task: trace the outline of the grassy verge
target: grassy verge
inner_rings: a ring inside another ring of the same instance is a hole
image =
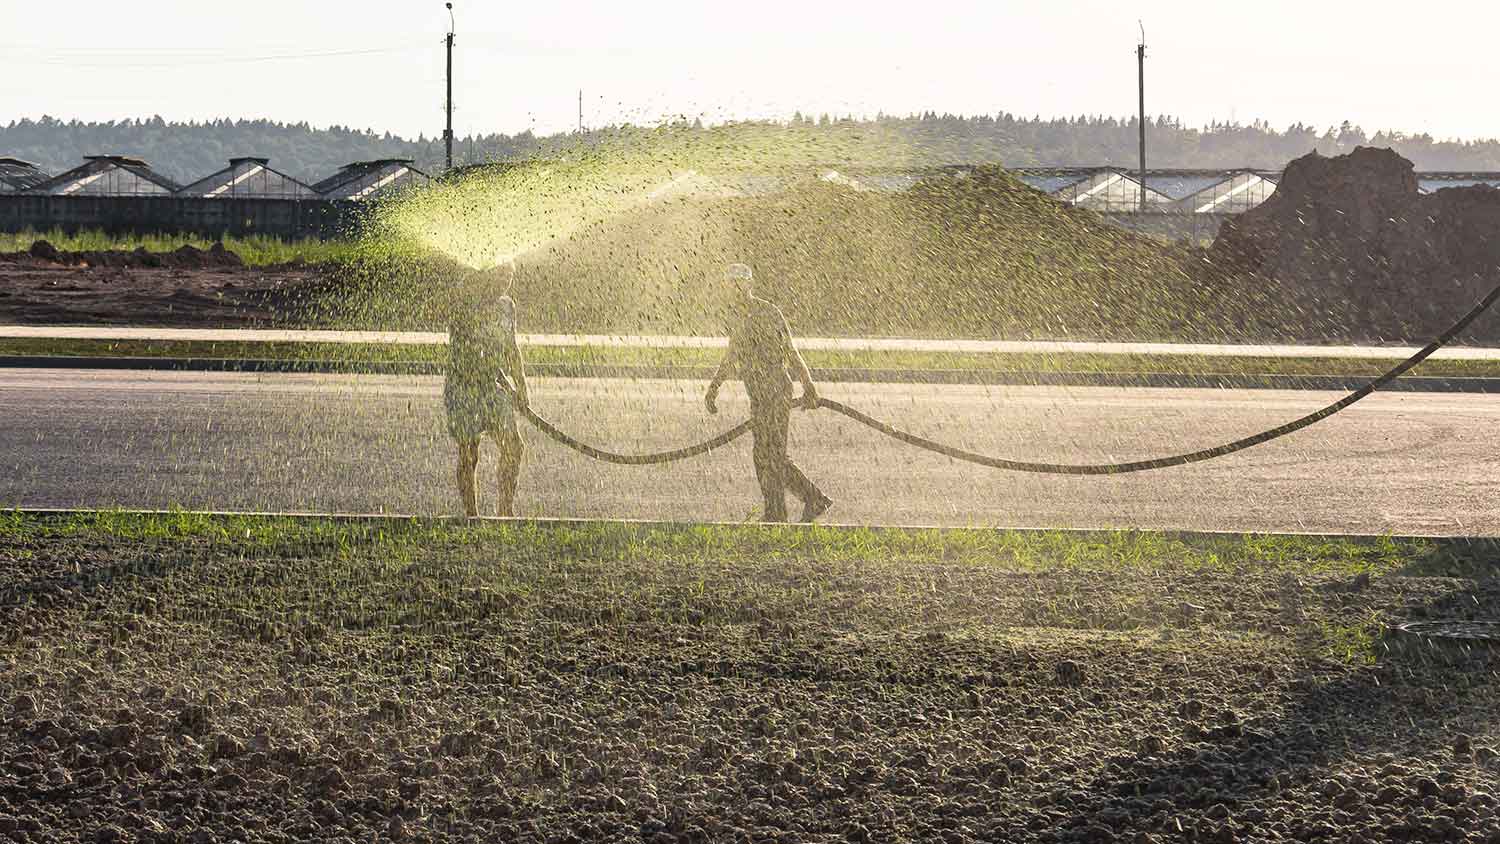
[[[1357,538],[1110,531],[1018,531],[586,523],[480,522],[420,518],[362,519],[100,512],[53,516],[0,511],[0,547],[171,548],[172,563],[153,553],[144,569],[128,559],[103,567],[110,576],[167,575],[171,587],[187,586],[196,600],[222,607],[238,602],[295,602],[301,598],[224,581],[227,565],[258,560],[315,562],[316,573],[297,562],[283,575],[323,583],[332,613],[318,624],[334,624],[348,601],[363,605],[370,595],[400,589],[419,563],[436,575],[431,588],[460,602],[463,585],[505,593],[507,601],[554,600],[559,588],[590,605],[611,602],[609,592],[626,589],[615,598],[656,604],[670,594],[679,611],[696,596],[724,613],[714,624],[765,614],[785,618],[838,606],[844,622],[857,626],[920,626],[933,620],[926,614],[952,596],[920,594],[940,583],[989,589],[1010,576],[1120,578],[1113,595],[1094,595],[1082,604],[1049,598],[1022,612],[1033,622],[1040,611],[1058,625],[1127,629],[1254,617],[1231,591],[1191,589],[1203,619],[1180,617],[1177,604],[1152,594],[1164,580],[1201,579],[1212,582],[1310,577],[1340,581],[1419,569],[1426,575],[1463,572],[1488,546],[1418,538]],[[951,613],[940,626],[991,625],[1027,602],[997,593],[989,595],[988,610]],[[1333,650],[1349,649],[1348,630],[1369,627],[1366,615],[1319,620]],[[380,612],[403,614],[410,609],[391,603]]]
[[[1400,359],[1295,358],[1077,354],[966,354],[876,351],[860,352],[807,351],[803,355],[814,368],[909,370],[967,370],[980,372],[1226,375],[1299,375],[1373,377],[1385,372]],[[446,359],[446,346],[311,343],[163,341],[58,340],[22,338],[0,340],[0,355],[77,356],[108,356],[162,358],[295,360],[309,361],[443,363]],[[699,349],[644,349],[572,346],[527,348],[528,363],[586,366],[609,365],[711,367],[718,363],[720,351]],[[1500,361],[1428,360],[1410,374],[1429,377],[1500,377]]]
[[[0,541],[36,541],[81,536],[107,541],[185,541],[238,553],[248,550],[284,552],[289,548],[322,548],[343,556],[360,553],[408,553],[415,548],[518,551],[553,563],[630,564],[652,561],[668,565],[692,565],[729,560],[771,564],[809,558],[899,565],[906,563],[977,565],[1032,571],[1089,568],[1135,573],[1155,571],[1235,571],[1253,563],[1263,571],[1346,576],[1387,573],[1438,552],[1442,542],[1428,539],[1336,538],[1283,535],[1186,534],[1124,531],[1038,531],[738,526],[706,526],[480,521],[416,518],[346,520],[295,516],[283,517],[101,511],[57,516],[0,510]]]
[[[118,236],[99,231],[83,231],[72,233],[55,230],[46,232],[26,231],[8,234],[0,232],[0,252],[27,251],[36,240],[46,240],[58,249],[66,252],[87,251],[133,251],[141,247],[150,252],[169,252],[186,245],[206,250],[216,242],[223,242],[226,248],[236,253],[249,265],[260,266],[302,261],[308,263],[322,263],[350,259],[358,252],[354,243],[344,241],[309,239],[288,240],[269,236],[260,236],[211,238],[197,235],[144,235]]]
[[[284,831],[282,839],[551,840],[658,840],[662,841],[1033,840],[1036,828],[1085,827],[1106,816],[1130,840],[1173,830],[1296,824],[1328,806],[1329,782],[1366,781],[1414,798],[1368,820],[1370,830],[1425,822],[1417,776],[1469,794],[1489,781],[1479,752],[1496,744],[1496,684],[1488,671],[1386,663],[1378,631],[1413,605],[1474,604],[1459,580],[1404,574],[1454,552],[1430,540],[983,531],[922,531],[291,518],[106,513],[47,516],[0,512],[0,755],[16,830],[82,830],[90,839],[153,839],[188,824],[233,841]],[[1453,730],[1476,749],[1455,764]]]

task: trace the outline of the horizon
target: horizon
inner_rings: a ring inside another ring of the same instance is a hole
[[[387,135],[404,142],[441,141],[442,134],[430,135],[423,132],[411,136],[378,127],[341,124],[320,124],[303,120],[284,120],[273,117],[246,117],[222,116],[180,120],[157,114],[101,120],[45,114],[15,117],[1,127],[11,127],[26,121],[38,123],[50,118],[63,125],[100,125],[147,124],[159,118],[168,125],[200,126],[222,121],[237,123],[265,122],[283,126],[307,125],[312,132],[342,130],[380,137]],[[1147,114],[1148,125],[1164,121],[1178,121],[1182,130],[1205,133],[1261,128],[1279,135],[1299,126],[1322,133],[1339,131],[1340,125],[1293,121],[1281,126],[1259,118],[1246,122],[1211,121],[1207,124],[1193,124],[1174,114]],[[1081,114],[1029,115],[1002,111],[995,112],[959,113],[944,112],[934,113],[937,119],[973,120],[979,118],[996,118],[1007,114],[1018,120],[1056,122],[1084,119],[1104,121],[1112,120],[1123,126],[1134,126],[1136,115]],[[1367,127],[1351,121],[1351,128],[1362,131],[1370,138],[1380,134],[1412,138],[1428,135],[1434,144],[1473,144],[1500,143],[1500,136],[1450,137],[1421,132],[1411,132],[1393,127]],[[836,121],[873,122],[880,119],[919,120],[932,110],[897,114],[854,115],[826,113],[800,115],[815,122],[825,116]],[[684,120],[700,119],[690,116],[663,118],[655,123],[623,123],[589,127],[587,133],[598,133],[633,128],[652,128]],[[701,123],[706,128],[746,124],[789,125],[796,119],[795,115],[783,117],[746,118]],[[472,137],[496,136],[521,137],[530,129],[510,133],[499,131],[474,133]],[[538,139],[571,135],[574,130],[563,129],[553,132],[534,134]],[[471,136],[455,130],[455,142]]]

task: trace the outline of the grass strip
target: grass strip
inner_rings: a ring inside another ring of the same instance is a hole
[[[1446,559],[1481,547],[1482,540],[1454,544],[1443,540],[1414,538],[1108,531],[859,528],[815,526],[691,525],[591,522],[468,521],[432,518],[351,518],[102,511],[50,514],[0,510],[0,540],[37,542],[66,537],[85,537],[107,543],[111,540],[185,542],[242,553],[305,553],[316,548],[340,557],[365,552],[402,555],[419,549],[490,555],[499,553],[555,562],[660,562],[689,565],[736,560],[775,561],[810,560],[996,566],[1023,572],[1080,568],[1146,572],[1168,569],[1183,571],[1233,571],[1253,564],[1261,573],[1279,570],[1346,576],[1387,573],[1416,560]]]

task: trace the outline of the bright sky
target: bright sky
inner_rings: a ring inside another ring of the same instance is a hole
[[[496,0],[457,0],[456,132],[549,132],[574,128],[580,87],[588,125],[685,115],[710,121],[826,112],[860,114],[917,112],[1126,115],[1135,111],[1137,18],[1144,19],[1148,41],[1147,112],[1178,115],[1193,126],[1216,119],[1336,125],[1341,121],[1448,137],[1500,137],[1500,111],[1488,107],[1500,70],[1494,59],[1500,4],[1433,1],[1387,14],[1365,1],[1264,0],[1254,3],[1087,0],[875,3],[844,0],[755,0],[734,6],[720,2],[657,0],[646,2],[501,3]],[[156,115],[175,120],[258,117],[434,136],[442,131],[443,37],[449,21],[441,0],[263,0],[252,4],[173,0],[50,2],[0,0],[0,122],[43,115],[98,120]]]

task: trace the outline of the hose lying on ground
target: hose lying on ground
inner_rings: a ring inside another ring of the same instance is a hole
[[[837,401],[819,398],[818,407],[841,414],[886,435],[916,447],[956,459],[993,468],[1022,472],[1068,475],[1114,475],[1171,467],[1214,459],[1270,441],[1302,429],[1342,411],[1409,371],[1453,339],[1500,298],[1499,285],[1479,303],[1432,342],[1404,361],[1358,390],[1319,410],[1277,427],[1221,445],[1187,453],[1145,460],[1102,464],[1068,464],[1020,461],[988,456],[950,446],[901,430]],[[566,446],[595,459],[625,465],[661,464],[700,455],[719,447],[746,433],[752,427],[749,420],[707,441],[685,448],[652,454],[626,455],[601,450],[580,442],[564,433],[526,407],[523,412],[527,419],[549,436]]]
[[[579,441],[563,432],[531,410],[529,406],[521,409],[524,416],[541,431],[560,443],[596,460],[623,465],[644,465],[663,464],[698,456],[728,443],[748,432],[752,423],[748,420],[706,441],[684,448],[662,452],[633,455],[622,454],[599,449]]]

